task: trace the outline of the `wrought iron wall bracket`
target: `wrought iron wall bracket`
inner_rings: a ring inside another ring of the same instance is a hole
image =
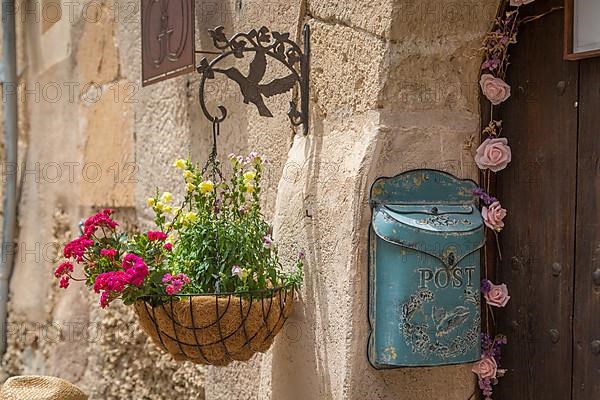
[[[218,124],[227,118],[227,109],[222,105],[218,105],[219,115],[214,115],[207,109],[205,97],[206,93],[205,86],[208,80],[214,79],[217,73],[224,75],[238,84],[243,97],[243,102],[247,104],[251,103],[255,105],[260,115],[264,117],[272,117],[273,115],[265,103],[264,99],[291,91],[298,85],[300,101],[299,108],[295,100],[291,100],[288,113],[291,123],[295,126],[302,125],[304,134],[308,134],[309,110],[309,80],[310,30],[309,25],[305,25],[303,31],[303,49],[296,43],[289,38],[291,34],[271,31],[265,26],[257,30],[253,29],[246,33],[237,33],[228,39],[225,34],[222,26],[209,31],[214,47],[219,51],[197,51],[200,53],[217,55],[211,61],[204,57],[197,67],[197,71],[202,75],[199,88],[199,99],[202,110],[207,119]],[[246,53],[254,53],[246,76],[235,67],[219,68],[219,64],[226,59],[232,57],[240,59],[246,57]],[[263,82],[268,63],[272,60],[276,60],[287,68],[289,74],[274,79],[269,82]]]

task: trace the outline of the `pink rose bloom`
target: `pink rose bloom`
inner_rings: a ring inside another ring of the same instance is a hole
[[[476,151],[475,160],[478,167],[483,170],[488,169],[494,172],[497,172],[505,168],[511,160],[511,150],[508,144],[508,140],[505,138],[488,138],[482,142]]]
[[[512,6],[516,6],[516,7],[527,4],[531,3],[535,0],[510,0],[510,5]]]
[[[487,356],[483,356],[481,360],[474,365],[471,371],[478,375],[479,379],[492,379],[496,378],[497,370],[497,364],[494,358]]]
[[[480,79],[480,85],[483,93],[486,97],[493,105],[497,105],[503,102],[509,98],[511,93],[511,89],[509,85],[501,79],[497,78],[490,74],[483,74]]]
[[[487,304],[497,307],[505,307],[508,302],[510,298],[506,284],[496,285],[490,282],[490,290],[484,294]]]
[[[502,230],[504,226],[503,220],[507,214],[507,210],[501,207],[501,205],[498,201],[494,201],[491,205],[483,207],[481,212],[482,214],[483,220],[486,226],[498,232]]]

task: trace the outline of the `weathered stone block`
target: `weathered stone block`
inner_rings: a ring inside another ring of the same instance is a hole
[[[134,150],[134,138],[131,123],[129,96],[132,88],[125,82],[120,82],[100,94],[90,95],[97,101],[81,106],[86,135],[86,139],[83,149],[83,157],[82,176],[80,190],[82,204],[92,206],[128,207],[134,205],[135,186],[138,178],[138,172],[140,167],[136,162]]]
[[[110,7],[122,7],[117,3],[113,4],[109,7],[105,2],[97,2],[92,5],[84,8],[85,12],[83,15],[83,32],[81,37],[77,44],[77,49],[76,60],[79,73],[80,83],[83,85],[92,83],[101,84],[113,81],[117,79],[119,72],[119,56],[114,34],[115,30],[115,23],[114,19],[118,12],[117,9]]]

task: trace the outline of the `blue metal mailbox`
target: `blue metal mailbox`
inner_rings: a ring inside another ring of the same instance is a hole
[[[480,359],[480,251],[484,243],[484,226],[473,191],[477,187],[474,181],[459,179],[442,171],[430,170],[412,170],[391,178],[380,178],[373,184],[370,196],[372,215],[369,239],[370,252],[369,263],[369,316],[371,327],[368,350],[369,361],[376,368],[431,366],[473,362]]]

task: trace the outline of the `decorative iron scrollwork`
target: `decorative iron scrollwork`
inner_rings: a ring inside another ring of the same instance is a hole
[[[220,51],[215,58],[210,61],[206,58],[201,59],[197,69],[202,76],[199,89],[199,98],[202,111],[207,118],[214,123],[221,123],[227,116],[227,109],[222,105],[218,105],[219,115],[214,115],[208,110],[205,100],[205,86],[207,80],[215,79],[215,74],[220,73],[237,83],[243,96],[243,102],[247,104],[251,103],[255,105],[260,115],[264,117],[272,117],[273,115],[265,103],[264,99],[288,92],[299,83],[300,108],[292,99],[288,112],[291,123],[295,126],[303,125],[304,134],[308,133],[308,113],[309,38],[309,25],[304,25],[304,49],[289,38],[290,34],[271,31],[265,26],[258,30],[254,29],[246,33],[237,33],[228,39],[224,32],[224,27],[219,27],[209,31],[214,47]],[[220,68],[216,65],[230,56],[240,59],[246,57],[246,53],[254,53],[248,72],[244,74],[234,67]],[[267,68],[268,62],[272,58],[285,66],[290,72],[286,75],[267,82],[263,82]]]

